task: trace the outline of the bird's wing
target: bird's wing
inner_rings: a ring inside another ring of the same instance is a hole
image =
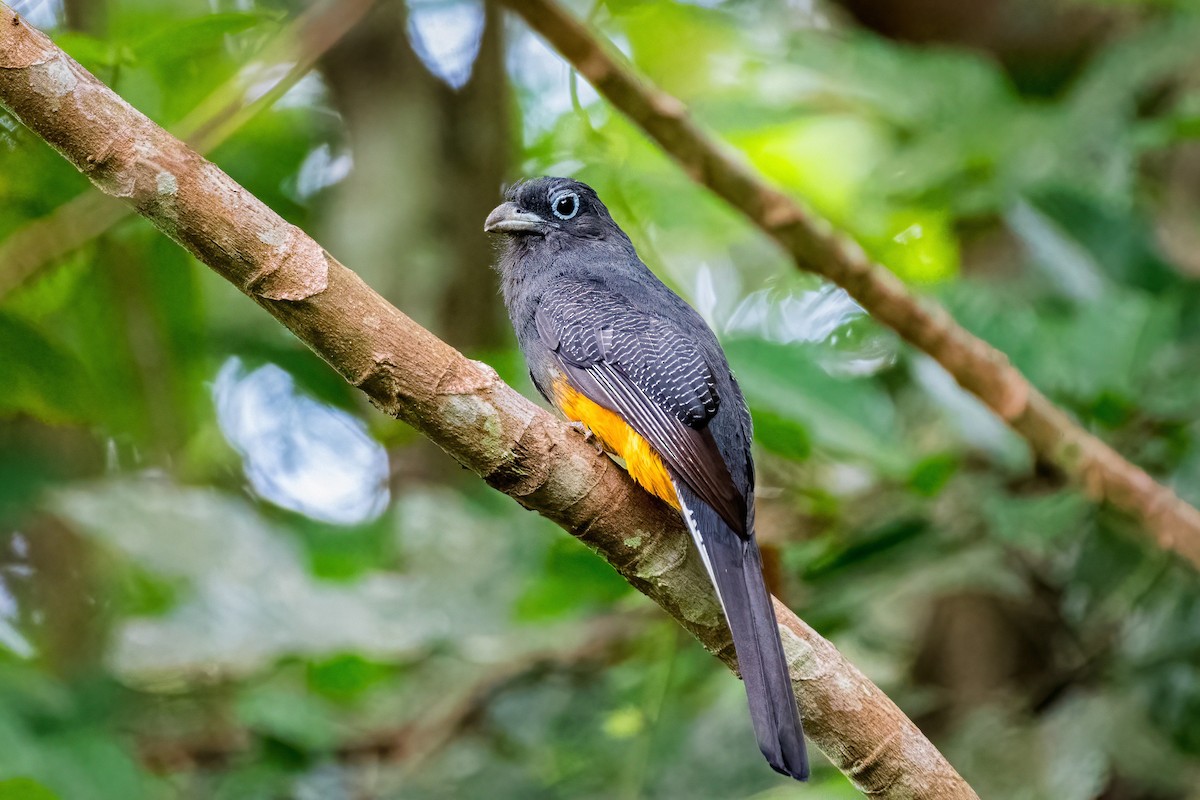
[[[618,414],[652,447],[673,474],[716,511],[739,536],[746,536],[746,501],[732,481],[729,470],[707,425],[721,405],[713,374],[699,347],[673,324],[635,308],[622,298],[585,284],[559,287],[543,296],[536,317],[538,335],[555,356],[571,387],[596,403]]]

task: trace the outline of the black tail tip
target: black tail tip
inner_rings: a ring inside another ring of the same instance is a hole
[[[798,781],[805,782],[809,779],[810,775],[809,765],[805,762],[798,768],[793,768],[773,762],[769,762],[771,767],[777,772]]]
[[[810,767],[806,752],[802,752],[797,755],[784,761],[777,756],[780,754],[770,754],[764,753],[769,764],[776,772],[802,782],[806,782],[810,776]]]

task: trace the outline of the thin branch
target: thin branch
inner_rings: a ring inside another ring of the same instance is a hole
[[[106,192],[118,196],[283,323],[382,410],[412,425],[492,485],[576,535],[729,665],[735,666],[734,650],[710,584],[676,512],[636,487],[623,471],[546,412],[503,383],[490,367],[467,359],[396,309],[309,238],[207,161],[123,101],[39,33],[0,4],[0,102]],[[865,793],[880,798],[976,798],[972,790],[897,706],[825,640],[778,602],[777,618],[811,739]]]
[[[870,260],[862,248],[775,188],[693,120],[681,101],[644,81],[589,30],[553,0],[502,0],[583,75],[605,98],[643,130],[697,182],[714,192],[775,240],[799,266],[841,286],[875,318],[938,361],[963,388],[975,395],[1026,440],[1040,457],[1057,466],[1094,500],[1107,502],[1133,516],[1160,547],[1176,552],[1200,568],[1200,512],[1095,436],[1088,433],[1033,386],[1002,353],[959,326],[943,308],[912,293],[892,272]]]
[[[174,133],[202,153],[210,152],[262,111],[272,105],[310,71],[318,60],[365,16],[377,0],[332,0],[309,9],[272,40],[260,57],[264,64],[288,66],[285,74],[250,98],[244,72],[237,74],[217,89],[175,126]],[[9,235],[0,245],[0,299],[30,280],[44,268],[55,263],[132,215],[132,210],[109,197],[89,191],[70,200],[45,217],[31,222]]]

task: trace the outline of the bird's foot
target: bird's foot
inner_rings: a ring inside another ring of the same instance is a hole
[[[567,424],[572,430],[583,437],[585,441],[590,444],[602,455],[606,453],[606,449],[601,441],[587,425],[579,421],[571,421]]]

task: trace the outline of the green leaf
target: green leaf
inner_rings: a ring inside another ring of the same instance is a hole
[[[82,365],[63,349],[32,326],[11,315],[0,313],[0,373],[5,383],[0,395],[0,414],[27,413],[47,422],[58,423],[82,421],[88,417],[91,393],[83,375]]]
[[[1093,507],[1087,499],[1078,493],[1062,491],[1043,495],[1017,496],[1005,493],[986,496],[983,502],[983,510],[993,533],[1004,540],[1023,544],[1038,549],[1046,549],[1050,544],[1080,537],[1089,530]]]
[[[727,67],[727,60],[737,54],[735,39],[729,35],[729,18],[724,12],[681,3],[634,3],[612,4],[613,13],[618,14],[638,67],[668,92],[685,99],[710,92],[717,71]],[[673,47],[662,47],[662,31],[671,31]]]
[[[884,136],[878,125],[857,115],[816,115],[769,127],[761,127],[729,138],[749,159],[754,165],[778,183],[798,193],[824,215],[841,224],[851,223],[859,209],[860,191],[871,175],[872,165],[878,162],[881,152],[886,146]]]
[[[170,124],[193,110],[222,82],[234,76],[244,65],[246,50],[254,52],[259,35],[275,28],[273,15],[250,12],[202,14],[181,20],[175,15],[158,21],[156,31],[128,45],[137,66],[121,73],[121,91],[141,110],[160,122]]]
[[[336,744],[339,735],[334,717],[326,703],[302,691],[292,691],[282,687],[266,686],[247,690],[237,699],[238,718],[249,728],[305,751],[319,751],[328,749]]]
[[[1086,250],[1108,278],[1123,285],[1156,293],[1182,288],[1182,275],[1159,254],[1152,222],[1136,209],[1130,209],[1126,203],[1105,203],[1102,199],[1070,187],[1056,186],[1038,193],[1032,204],[1062,227],[1060,231]]]
[[[1108,404],[1134,399],[1140,403],[1153,403],[1156,384],[1151,379],[1181,328],[1181,301],[1176,295],[1154,296],[1141,291],[1113,287],[1085,303],[1033,302],[1015,295],[1013,288],[963,284],[944,295],[955,318],[1006,354],[1041,390],[1085,406],[1106,392]]]
[[[262,12],[228,12],[226,13],[206,14],[171,24],[149,35],[133,46],[133,50],[139,59],[161,67],[171,63],[194,59],[198,56],[221,50],[225,45],[225,37],[249,30],[273,17]]]
[[[29,321],[36,324],[55,312],[66,310],[88,273],[95,268],[93,254],[85,247],[47,269],[43,269],[29,282],[19,287],[3,300],[4,309]]]
[[[97,72],[131,60],[132,54],[126,49],[108,40],[99,38],[75,31],[70,31],[57,34],[54,38],[55,43],[91,72]]]
[[[359,698],[369,690],[392,677],[396,671],[394,667],[371,661],[357,654],[349,653],[309,664],[307,670],[307,685],[314,691],[333,700],[340,702],[348,702]]]
[[[905,518],[888,523],[875,529],[866,531],[844,546],[835,549],[831,548],[804,567],[805,580],[815,581],[843,571],[869,564],[878,564],[881,557],[887,556],[890,564],[900,549],[919,539],[930,530],[929,522],[920,518]]]
[[[1200,756],[1200,725],[1196,724],[1200,716],[1200,667],[1184,662],[1165,665],[1154,672],[1151,693],[1147,706],[1153,723],[1170,736],[1173,742],[1181,751]]]
[[[864,245],[875,258],[903,279],[911,283],[928,284],[939,282],[955,276],[959,267],[959,251],[951,217],[946,211],[917,207],[890,209],[876,229],[866,229],[859,232]]]
[[[59,796],[54,793],[41,784],[29,778],[15,778],[0,781],[0,800],[59,800]]]
[[[775,437],[780,433],[779,419],[802,428],[812,445],[837,456],[861,459],[889,472],[905,469],[912,456],[904,451],[896,431],[895,411],[891,400],[871,378],[840,379],[830,376],[819,367],[812,356],[812,348],[800,345],[780,345],[761,340],[740,339],[725,342],[725,351],[754,412],[764,411],[768,414],[767,433],[772,439],[772,450],[782,446]],[[808,445],[800,440],[795,446],[795,452],[802,452]]]
[[[909,486],[918,494],[928,497],[936,496],[943,489],[959,468],[959,460],[954,454],[939,454],[921,460],[913,469],[909,477]]]
[[[795,461],[804,461],[811,456],[813,447],[807,428],[800,423],[765,408],[760,408],[754,412],[754,440],[776,454]]]
[[[360,578],[371,570],[386,566],[395,555],[391,535],[391,519],[385,515],[363,525],[343,526],[320,522],[298,515],[292,526],[293,531],[303,536],[312,574],[316,577],[337,582],[351,582]]]
[[[547,551],[545,568],[517,601],[515,609],[516,617],[523,621],[543,621],[574,613],[587,608],[604,607],[631,591],[629,585],[606,563],[574,539],[558,537]]]
[[[161,616],[166,614],[180,602],[180,596],[184,588],[181,581],[171,582],[133,564],[127,566],[123,579],[116,588],[123,612],[131,616]]]
[[[762,126],[730,137],[733,143],[743,150],[752,163],[776,182],[797,193],[832,222],[846,228],[879,260],[903,279],[919,283],[934,283],[957,274],[959,255],[950,215],[944,210],[881,197],[876,189],[875,173],[888,148],[886,133],[877,122],[853,114],[820,114],[772,126]]]

